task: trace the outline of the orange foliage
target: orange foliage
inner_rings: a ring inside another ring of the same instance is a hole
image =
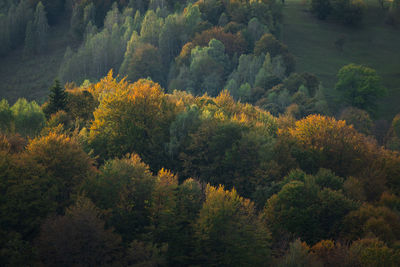
[[[351,126],[346,125],[345,121],[338,121],[333,118],[316,115],[311,115],[306,118],[296,122],[294,127],[289,128],[288,133],[295,140],[308,151],[312,153],[317,166],[330,169],[342,176],[354,176],[362,181],[366,193],[367,199],[371,200],[379,198],[383,191],[385,191],[385,186],[389,185],[392,191],[396,193],[400,193],[400,157],[398,153],[387,150],[377,145],[375,141],[359,133]],[[279,134],[284,135],[285,131],[281,129]]]
[[[177,64],[180,65],[185,64],[189,64],[190,57],[191,55],[191,50],[196,47],[195,46],[192,42],[188,42],[183,46],[179,55],[176,59]]]
[[[320,167],[329,168],[341,175],[348,176],[346,175],[357,173],[365,167],[364,165],[370,156],[372,150],[375,146],[363,135],[359,133],[351,126],[346,125],[345,121],[338,121],[333,118],[319,115],[311,115],[296,122],[295,127],[289,128],[289,134],[299,143],[308,150],[316,153],[316,160],[320,162]],[[283,130],[279,133],[283,134]]]
[[[245,53],[247,49],[247,44],[243,36],[239,33],[235,34],[229,33],[224,32],[223,28],[219,27],[213,27],[213,28],[206,30],[199,34],[196,34],[192,42],[194,46],[207,46],[211,39],[215,39],[220,41],[224,44],[226,52],[232,56],[235,52],[239,55]]]

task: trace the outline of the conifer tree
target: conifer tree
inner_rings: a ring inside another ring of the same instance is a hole
[[[36,37],[36,52],[42,52],[46,44],[47,40],[48,33],[49,27],[47,19],[45,10],[43,4],[39,2],[36,8],[36,10],[34,16],[34,20],[33,27]]]
[[[32,21],[29,21],[27,25],[25,40],[24,49],[24,54],[26,55],[34,53],[36,44],[35,36],[34,32],[33,25]]]
[[[53,85],[50,89],[50,92],[49,99],[46,106],[43,108],[46,115],[49,118],[51,114],[55,113],[60,110],[65,110],[67,103],[67,93],[66,93],[64,88],[62,87],[61,86],[59,81],[57,80],[56,79]]]

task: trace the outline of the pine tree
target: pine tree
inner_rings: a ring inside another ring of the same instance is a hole
[[[48,33],[49,27],[47,19],[45,10],[43,4],[39,2],[36,8],[34,19],[33,27],[35,32],[36,38],[36,52],[42,52],[45,47],[47,40]]]
[[[24,54],[27,55],[34,53],[34,52],[36,48],[36,43],[35,36],[34,32],[33,25],[32,21],[29,21],[27,25],[25,40],[24,49]]]
[[[49,118],[51,114],[55,113],[60,110],[65,110],[67,103],[67,93],[66,93],[64,88],[62,87],[61,86],[59,81],[57,80],[56,79],[53,85],[50,89],[50,92],[49,99],[46,106],[43,108],[47,118]]]

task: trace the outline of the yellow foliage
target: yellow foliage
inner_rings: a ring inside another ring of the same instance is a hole
[[[172,173],[172,172],[163,168],[160,170],[159,170],[157,178],[159,184],[163,186],[177,186],[178,184],[178,177]]]
[[[337,121],[333,118],[319,115],[310,115],[304,119],[297,121],[294,128],[289,128],[289,133],[298,140],[302,144],[315,150],[335,150],[341,148],[345,145],[350,146],[349,149],[357,150],[359,147],[360,135],[350,126],[346,125],[346,122],[341,120]]]

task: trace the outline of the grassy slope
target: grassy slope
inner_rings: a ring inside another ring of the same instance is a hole
[[[49,43],[44,53],[26,57],[23,56],[23,46],[11,52],[5,57],[0,59],[0,99],[5,98],[12,104],[20,97],[24,97],[31,100],[43,101],[48,93],[48,89],[52,84],[56,77],[67,46],[72,44],[68,36],[69,20],[66,18],[58,25],[50,29]]]
[[[383,79],[384,84],[388,89],[388,95],[380,101],[378,116],[391,120],[396,113],[400,112],[400,30],[384,24],[384,15],[373,0],[368,1],[368,9],[365,14],[362,25],[351,28],[343,26],[333,21],[320,21],[312,16],[308,10],[308,6],[303,1],[295,0],[286,0],[284,11],[284,25],[281,38],[295,56],[297,60],[297,72],[310,72],[316,74],[326,88],[329,96],[333,97],[334,93],[332,89],[336,81],[336,74],[341,67],[350,63],[363,64],[376,69]],[[342,36],[346,38],[342,53],[335,47],[334,42]]]

